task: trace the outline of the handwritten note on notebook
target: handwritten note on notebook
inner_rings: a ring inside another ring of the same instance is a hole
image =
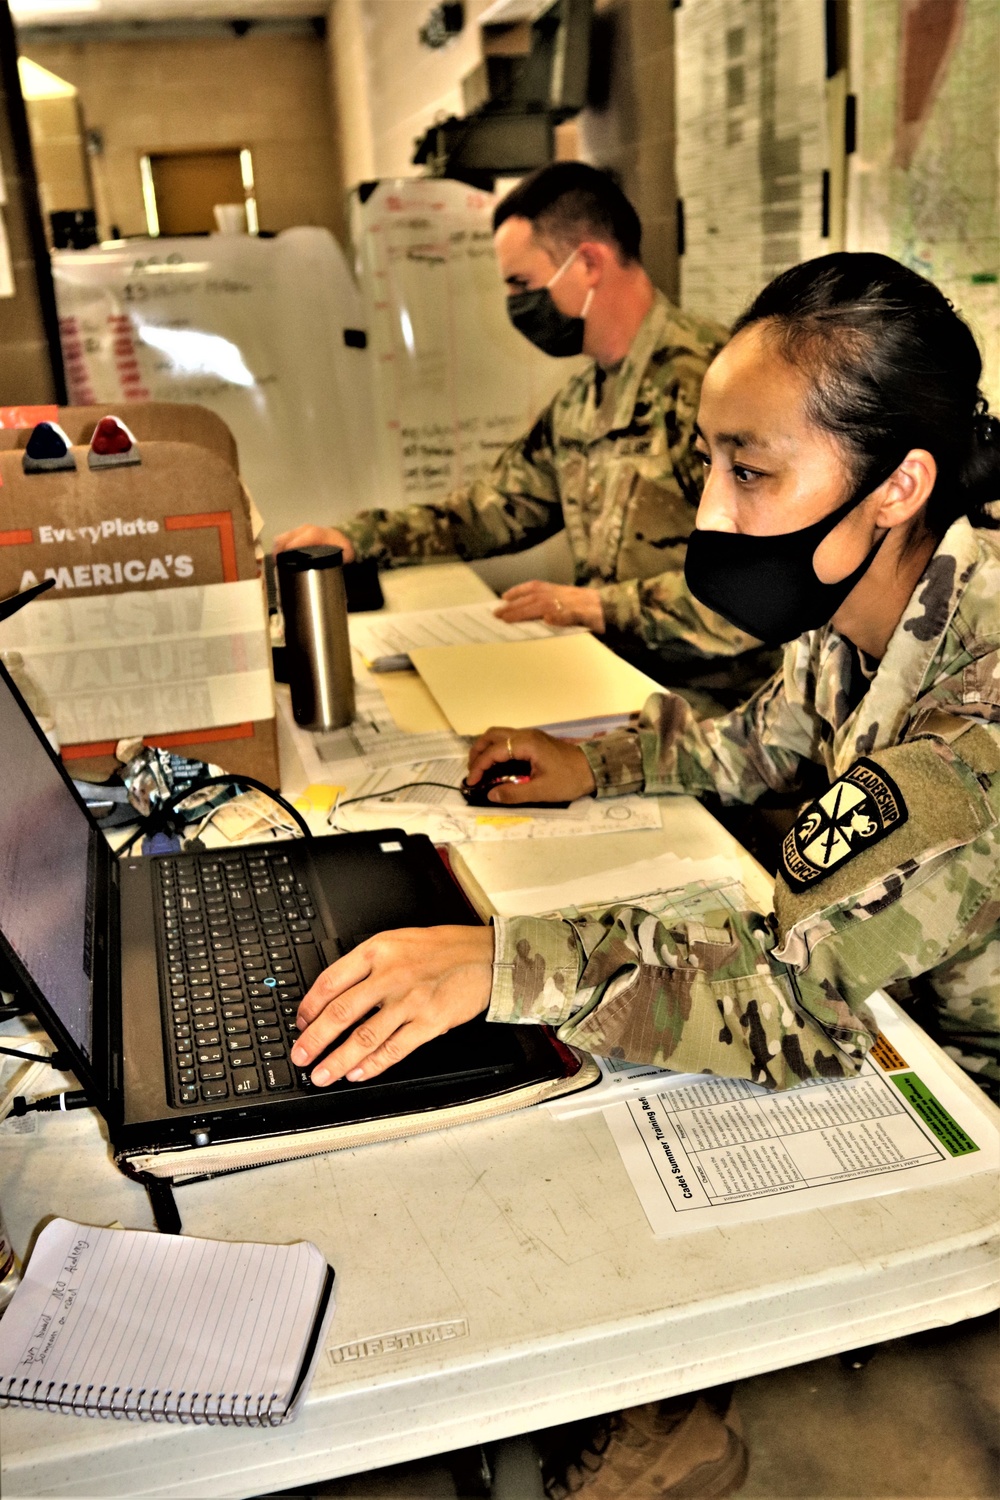
[[[221,1242],[142,1231],[99,1229],[56,1218],[42,1230],[21,1283],[0,1323],[0,1403],[92,1415],[243,1425],[276,1425],[295,1416],[309,1383],[333,1309],[333,1273],[316,1247],[307,1242],[285,1245]]]

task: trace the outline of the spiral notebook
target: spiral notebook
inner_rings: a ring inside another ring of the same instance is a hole
[[[334,1308],[333,1271],[315,1245],[305,1242],[283,1245],[215,1241],[130,1230],[100,1229],[57,1218],[41,1230],[23,1279],[0,1322],[0,1404],[84,1415],[212,1425],[273,1426],[294,1419],[308,1389]]]

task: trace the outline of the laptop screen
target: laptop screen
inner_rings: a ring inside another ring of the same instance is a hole
[[[92,1059],[93,1035],[88,890],[90,822],[26,716],[5,675],[0,672],[0,931],[71,1037],[88,1059]]]

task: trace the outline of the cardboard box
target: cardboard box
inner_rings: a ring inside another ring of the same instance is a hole
[[[89,445],[97,424],[104,416],[114,415],[124,422],[140,444],[149,441],[174,441],[191,443],[213,452],[238,473],[239,468],[236,442],[226,423],[216,414],[205,407],[191,403],[145,402],[119,402],[103,406],[42,406],[0,407],[0,451],[25,448],[34,425],[42,421],[58,422],[74,445]]]
[[[235,446],[140,439],[141,464],[91,471],[85,447],[73,447],[76,469],[24,474],[20,446],[0,452],[0,598],[52,576],[56,587],[0,626],[0,648],[20,650],[29,672],[50,699],[70,770],[83,777],[102,777],[112,769],[115,742],[132,734],[278,786],[279,776],[266,605],[254,544],[251,505],[234,466]],[[83,431],[105,412],[78,408]],[[132,408],[116,410],[132,427]],[[58,419],[72,422],[72,409],[63,409]],[[159,403],[162,413],[185,411]]]

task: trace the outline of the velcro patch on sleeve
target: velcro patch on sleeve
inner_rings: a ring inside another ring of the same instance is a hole
[[[861,853],[872,847],[908,821],[908,809],[898,786],[880,765],[862,757],[821,796],[804,810],[786,836],[782,846],[781,873],[790,889],[801,892],[823,880]]]

